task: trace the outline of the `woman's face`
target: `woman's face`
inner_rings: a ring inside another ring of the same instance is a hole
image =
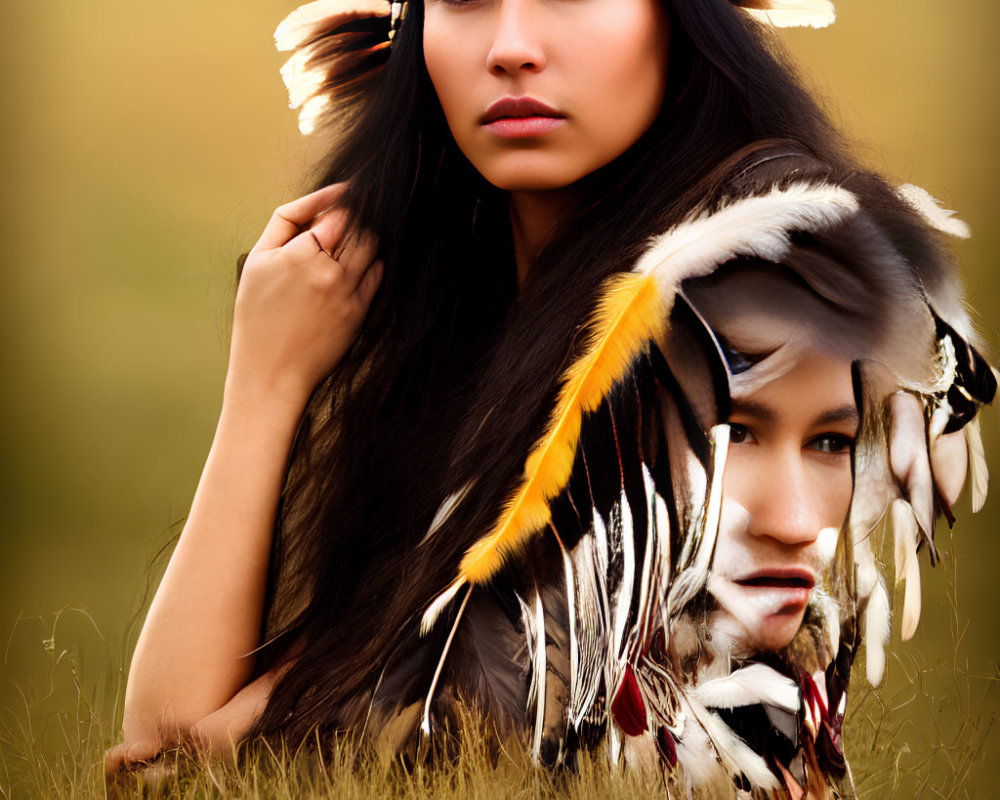
[[[821,583],[834,555],[840,528],[846,517],[852,496],[851,450],[858,424],[849,360],[812,347],[797,353],[792,369],[747,391],[734,390],[730,445],[723,486],[724,502],[722,522],[709,587],[722,609],[712,625],[727,628],[735,640],[751,650],[773,650],[788,646],[799,629],[815,586]]]
[[[649,127],[660,110],[666,84],[668,43],[667,20],[662,0],[425,0],[423,43],[426,65],[454,139],[471,163],[490,183],[509,191],[541,191],[566,187],[613,160],[631,146]]]

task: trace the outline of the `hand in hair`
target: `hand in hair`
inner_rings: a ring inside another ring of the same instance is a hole
[[[249,393],[250,401],[264,396],[303,401],[340,360],[354,340],[382,277],[382,264],[375,260],[378,244],[370,233],[347,234],[348,213],[337,205],[344,195],[345,184],[330,185],[278,208],[246,260],[236,298],[231,352],[226,392]]]
[[[210,742],[228,742],[229,735],[246,732],[255,717],[256,701],[271,691],[264,682],[250,684],[261,627],[275,516],[292,441],[307,398],[316,384],[338,363],[353,341],[381,279],[381,266],[375,259],[377,244],[369,234],[346,238],[347,212],[337,207],[345,186],[329,186],[279,208],[246,261],[236,299],[232,348],[220,422],[187,521],[152,602],[133,655],[123,713],[123,743],[107,752],[107,773],[137,768],[186,739],[189,733]]]

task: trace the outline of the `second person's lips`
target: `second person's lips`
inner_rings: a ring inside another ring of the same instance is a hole
[[[796,568],[767,568],[758,570],[752,573],[733,580],[739,585],[748,587],[791,588],[800,588],[810,590],[814,587],[816,581],[814,576],[809,570]]]

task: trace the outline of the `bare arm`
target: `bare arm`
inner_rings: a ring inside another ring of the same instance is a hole
[[[341,358],[356,334],[381,277],[381,265],[373,261],[376,246],[370,238],[342,243],[346,214],[340,210],[327,211],[339,201],[344,187],[330,186],[278,209],[247,260],[236,300],[231,351],[220,422],[185,526],[151,606],[134,653],[126,691],[121,752],[124,763],[151,757],[234,698],[247,683],[253,667],[251,652],[258,646],[273,525],[287,458],[298,422],[312,389]]]

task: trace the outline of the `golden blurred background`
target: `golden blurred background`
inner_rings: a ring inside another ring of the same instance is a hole
[[[121,0],[51,0],[45,4],[7,1],[0,5],[0,26],[9,33],[3,50],[3,97],[0,328],[2,332],[0,594],[0,707],[6,715],[47,698],[47,669],[62,658],[78,666],[86,692],[104,681],[106,703],[120,684],[120,667],[147,566],[190,503],[220,405],[236,256],[249,248],[273,207],[300,192],[308,156],[276,71],[282,60],[270,45],[272,29],[293,3],[186,0],[158,4]],[[978,324],[997,353],[1000,283],[992,267],[1000,250],[997,142],[1000,5],[984,0],[839,1],[839,22],[827,31],[791,31],[783,34],[810,81],[868,161],[897,180],[919,183],[961,213],[976,235],[958,248]],[[924,765],[958,774],[956,796],[992,797],[1000,770],[993,760],[1000,739],[991,727],[1000,708],[996,616],[1000,598],[996,527],[1000,496],[974,519],[963,500],[954,537],[943,534],[944,563],[924,580],[924,618],[913,642],[893,644],[889,686],[874,703],[891,709],[892,735],[881,736],[898,768],[892,777],[867,776],[858,789],[904,797],[905,774]],[[986,443],[993,465],[1000,464],[997,410],[985,412]],[[53,611],[67,610],[53,630]]]

